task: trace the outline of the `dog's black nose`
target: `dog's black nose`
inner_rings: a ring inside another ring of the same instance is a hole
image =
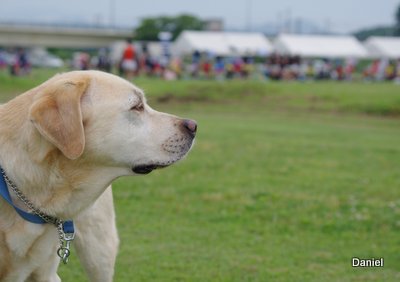
[[[184,128],[194,137],[196,133],[197,129],[197,123],[193,120],[184,120],[183,123]]]

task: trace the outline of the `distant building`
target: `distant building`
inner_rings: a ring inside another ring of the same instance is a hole
[[[354,36],[334,35],[305,35],[281,34],[274,39],[274,45],[275,51],[279,54],[293,56],[300,56],[306,58],[364,58],[368,57],[368,52],[364,47]]]
[[[183,31],[174,42],[174,51],[176,55],[189,55],[196,51],[209,53],[218,56],[266,56],[273,52],[273,47],[271,43],[262,33],[250,32],[225,32],[203,31]]]
[[[221,19],[217,19],[218,18],[214,19],[208,19],[204,21],[204,30],[207,31],[223,31],[224,27],[223,20]]]
[[[379,58],[400,59],[400,37],[388,37],[370,36],[364,43],[364,45],[369,52],[371,57],[375,58]]]

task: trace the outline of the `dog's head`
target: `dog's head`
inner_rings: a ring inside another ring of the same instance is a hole
[[[68,159],[73,160],[85,159],[95,165],[117,167],[133,173],[146,174],[157,168],[168,166],[184,157],[192,147],[197,127],[196,121],[183,119],[168,114],[155,111],[147,104],[143,91],[125,80],[110,74],[94,71],[66,73],[55,77],[40,87],[33,99],[33,103],[30,109],[30,118],[39,133]]]

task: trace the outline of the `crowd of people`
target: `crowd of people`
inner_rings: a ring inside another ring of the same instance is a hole
[[[377,59],[368,64],[368,61],[360,62],[355,59],[305,59],[298,56],[287,56],[276,54],[272,54],[266,58],[257,58],[249,56],[216,56],[211,53],[195,51],[190,56],[180,57],[165,55],[158,58],[152,57],[145,44],[139,51],[133,45],[129,41],[122,55],[118,67],[120,75],[130,78],[140,75],[159,77],[169,80],[180,79],[213,79],[220,80],[256,78],[260,79],[281,80],[349,80],[358,79],[382,81],[387,80],[393,80],[400,81],[400,60]]]
[[[206,55],[200,56],[196,53],[189,64],[187,73],[194,77],[225,79],[255,77],[273,80],[351,80],[356,79],[375,80],[379,81],[400,79],[400,60],[395,60],[381,59],[372,61],[371,64],[361,63],[354,59],[304,59],[298,56],[285,56],[273,54],[265,59],[257,59],[250,57],[241,57],[225,58],[219,57],[211,58]]]
[[[382,60],[375,60],[370,63],[364,70],[363,75],[366,80],[394,80],[398,82],[400,82],[400,59],[396,60],[380,59]]]
[[[283,56],[276,54],[274,54],[267,59],[264,72],[266,76],[274,80],[324,80],[328,79],[339,80],[351,80],[356,69],[357,61],[349,59],[345,60],[313,59],[315,60],[303,59],[298,56]]]
[[[383,81],[400,80],[400,60],[376,59],[369,63],[367,62],[361,63],[354,59],[347,59],[343,60],[335,59],[331,60],[327,59],[303,59],[297,56],[293,57],[275,55],[268,57],[264,72],[267,77],[276,80],[334,80],[353,80],[356,75],[358,79],[373,81]]]
[[[7,53],[1,50],[0,51],[0,69],[3,68],[8,68],[11,75],[16,76],[29,74],[31,69],[31,65],[28,59],[26,52],[23,48],[17,48],[11,53]]]
[[[109,72],[116,72],[121,76],[131,79],[137,76],[159,77],[167,80],[184,79],[211,79],[222,80],[251,78],[256,79],[283,80],[344,80],[363,79],[367,81],[392,81],[400,82],[400,60],[379,59],[360,62],[354,59],[307,59],[296,56],[287,56],[276,54],[272,54],[266,58],[257,58],[250,56],[216,56],[211,53],[195,51],[189,56],[180,57],[171,55],[167,53],[157,57],[152,56],[145,43],[139,47],[128,40],[117,60],[112,60],[108,49],[102,48],[95,54],[90,55],[86,52],[76,52],[71,61],[71,67],[75,69],[87,70],[93,68]],[[7,65],[12,75],[21,75],[29,73],[31,67],[26,52],[22,49],[17,49],[8,63],[3,60],[0,51],[0,67]]]

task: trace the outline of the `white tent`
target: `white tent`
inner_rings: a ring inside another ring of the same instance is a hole
[[[367,57],[368,53],[364,47],[355,37],[351,36],[325,35],[297,35],[281,34],[275,39],[274,46],[276,52],[280,54],[293,55],[309,58],[360,58]]]
[[[262,33],[242,32],[219,32],[197,31],[183,31],[174,42],[174,52],[179,55],[186,54],[190,54],[195,51],[211,53],[215,55],[228,56],[234,56],[257,55],[264,56],[270,54],[273,50],[272,44],[268,40]]]
[[[369,37],[365,42],[364,45],[369,52],[371,57],[380,58],[384,58],[399,59],[400,57],[400,38],[398,37],[381,37],[371,36],[373,37]]]

